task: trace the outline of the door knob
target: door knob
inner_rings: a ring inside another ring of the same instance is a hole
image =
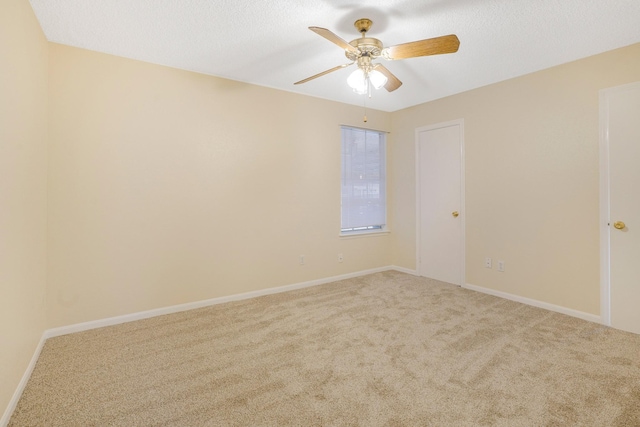
[[[615,229],[621,230],[625,228],[626,226],[624,222],[620,221],[617,221],[613,223]]]
[[[452,211],[452,215],[454,218],[459,216],[459,212],[458,211],[454,211],[453,213]]]

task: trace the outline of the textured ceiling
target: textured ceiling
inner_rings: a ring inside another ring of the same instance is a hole
[[[307,29],[310,25],[327,28],[348,41],[360,36],[352,24],[357,19],[365,17],[375,21],[367,36],[378,38],[387,46],[454,33],[459,37],[461,44],[458,53],[394,61],[379,60],[405,84],[394,92],[375,91],[366,106],[385,111],[393,111],[606,51],[640,42],[640,0],[386,0],[366,1],[342,0],[31,0],[32,7],[49,41],[144,61],[357,105],[363,105],[366,96],[354,94],[346,84],[346,78],[355,67],[345,68],[302,85],[294,86],[294,82],[341,64],[349,62],[340,48]]]

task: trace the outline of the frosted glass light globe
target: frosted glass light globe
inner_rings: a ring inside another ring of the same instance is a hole
[[[385,75],[380,72],[376,70],[372,70],[369,74],[369,79],[372,85],[376,90],[381,88],[386,84],[388,79]]]
[[[367,77],[362,69],[358,68],[353,72],[350,75],[347,80],[348,85],[358,94],[367,94]]]

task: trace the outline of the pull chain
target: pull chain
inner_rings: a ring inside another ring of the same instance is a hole
[[[365,95],[364,102],[364,115],[363,122],[366,123],[368,119],[367,118],[366,111],[367,113],[366,106],[367,97]]]

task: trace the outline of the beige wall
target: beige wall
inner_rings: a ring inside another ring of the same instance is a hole
[[[33,355],[45,327],[44,311],[46,259],[46,243],[45,238],[46,222],[47,62],[47,43],[27,1],[2,1],[0,5],[0,415],[4,412]]]
[[[55,327],[205,299],[334,276],[389,265],[391,260],[389,236],[340,240],[340,124],[363,126],[361,108],[68,47],[50,44],[50,97],[48,327]],[[390,114],[368,111],[368,127],[389,131]],[[337,263],[337,253],[344,253],[344,263]],[[299,266],[300,255],[305,254],[306,265]]]
[[[393,223],[393,264],[415,269],[415,128],[422,126],[462,118],[465,122],[466,172],[466,279],[467,283],[594,314],[599,314],[599,212],[598,161],[599,89],[640,80],[640,44],[631,46],[393,113],[392,126],[394,137],[390,162]],[[483,261],[486,256],[506,261],[506,272],[483,268]]]

